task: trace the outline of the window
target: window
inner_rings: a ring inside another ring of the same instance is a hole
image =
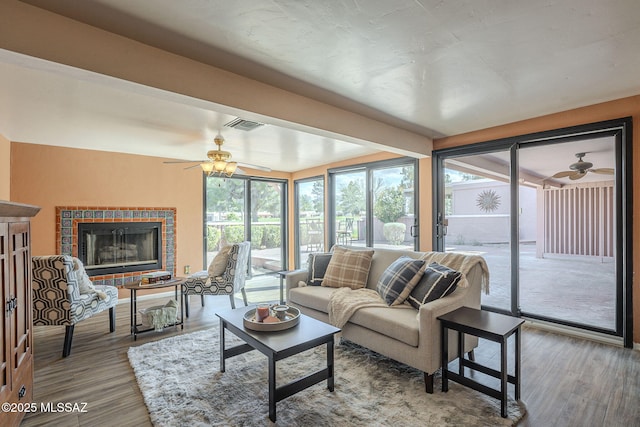
[[[408,158],[396,159],[331,170],[329,171],[330,189],[330,216],[328,241],[333,244],[374,247],[384,247],[392,249],[416,249],[418,233],[417,201],[415,196],[417,189],[417,160]]]
[[[306,262],[306,256],[310,253],[317,252],[321,252],[325,250],[325,233],[324,196],[325,198],[324,183],[324,176],[295,181],[295,226],[296,252],[295,262],[296,268],[300,268],[304,266]]]

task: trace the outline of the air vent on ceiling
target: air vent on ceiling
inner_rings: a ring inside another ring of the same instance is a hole
[[[264,125],[263,123],[241,119],[242,118],[237,118],[229,122],[224,125],[225,127],[229,127],[245,131],[250,131]]]

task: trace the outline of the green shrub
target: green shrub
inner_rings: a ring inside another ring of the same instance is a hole
[[[264,246],[267,248],[273,248],[281,246],[281,233],[280,226],[274,225],[266,225],[264,228]]]
[[[397,223],[391,222],[383,225],[383,235],[390,243],[394,245],[398,245],[404,241],[406,226],[404,223]]]
[[[224,227],[224,235],[225,243],[228,244],[239,243],[244,241],[244,226],[238,225],[230,225]]]
[[[213,252],[218,250],[218,246],[220,242],[221,233],[218,227],[214,226],[207,226],[207,252]]]
[[[264,247],[264,226],[260,225],[252,225],[251,232],[251,240],[252,244],[251,245],[253,249],[259,249]]]

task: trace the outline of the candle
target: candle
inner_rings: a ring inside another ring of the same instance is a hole
[[[263,322],[264,319],[270,315],[270,311],[269,306],[268,304],[259,304],[256,309],[256,321],[259,322]]]

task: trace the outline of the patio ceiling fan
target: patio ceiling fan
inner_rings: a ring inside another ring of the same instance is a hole
[[[583,178],[588,172],[600,174],[610,175],[614,175],[614,169],[610,168],[600,168],[592,169],[594,165],[590,162],[582,160],[586,153],[576,153],[575,155],[578,159],[578,161],[570,165],[568,171],[563,171],[559,172],[552,176],[552,178],[563,178],[567,177],[572,180],[577,180]]]
[[[243,171],[237,168],[238,165],[269,172],[272,170],[266,167],[240,162],[231,161],[232,156],[230,152],[221,149],[225,139],[219,134],[214,139],[217,149],[207,151],[207,159],[203,160],[189,160],[167,161],[163,162],[168,164],[177,163],[199,163],[199,165],[208,176],[223,176],[230,177],[236,172],[243,173]],[[194,165],[184,169],[188,169],[199,166],[198,165]]]

